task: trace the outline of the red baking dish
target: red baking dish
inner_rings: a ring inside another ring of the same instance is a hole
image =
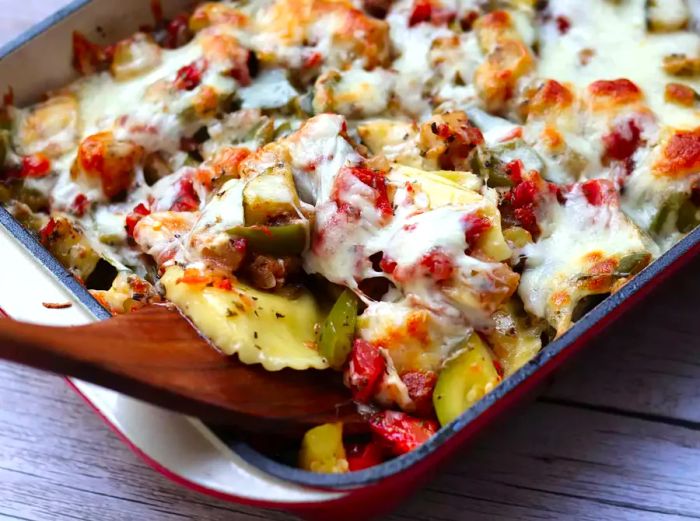
[[[290,510],[310,518],[362,519],[389,508],[408,494],[434,471],[438,465],[519,400],[532,392],[566,360],[586,345],[604,328],[700,251],[700,229],[696,229],[618,291],[589,312],[566,333],[551,343],[533,359],[450,425],[446,426],[417,450],[368,470],[340,475],[313,474],[275,461],[241,441],[219,436],[198,421],[155,408],[82,382],[73,382],[74,387],[112,427],[136,453],[164,475],[186,486],[219,498],[243,503]],[[127,34],[150,19],[149,3],[144,0],[77,0],[0,50],[0,91],[12,86],[19,104],[34,100],[49,88],[69,81],[73,74],[70,63],[72,31],[79,30],[95,38],[110,41]],[[32,305],[47,299],[43,291],[62,292],[81,304],[76,311],[77,315],[58,322],[68,324],[109,318],[109,313],[27,232],[4,210],[0,208],[0,248],[3,252],[2,271],[16,273],[16,269],[34,270],[33,283],[20,303],[12,290],[12,279],[0,279],[0,307],[16,318],[46,321],[43,316],[32,316]],[[166,12],[175,13],[190,2],[180,0],[163,1]],[[13,275],[14,279],[27,280],[24,276]]]

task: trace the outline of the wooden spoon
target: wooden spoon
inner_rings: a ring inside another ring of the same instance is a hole
[[[287,370],[269,372],[258,366],[245,365],[235,357],[226,356],[212,347],[176,309],[167,305],[151,305],[132,313],[78,327],[53,327],[22,323],[6,318],[0,320],[0,357],[32,367],[79,378],[163,407],[199,417],[214,424],[235,426],[247,431],[297,435],[311,426],[326,422],[343,421],[351,432],[362,430],[363,423],[337,372],[312,370],[301,371]]]

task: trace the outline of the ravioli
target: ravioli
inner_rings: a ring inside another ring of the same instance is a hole
[[[287,367],[300,370],[312,368],[325,369],[329,364],[318,352],[316,346],[316,327],[325,317],[312,295],[302,290],[293,300],[286,296],[262,292],[236,281],[231,289],[224,289],[183,281],[185,271],[174,266],[167,269],[160,281],[165,291],[166,298],[180,308],[184,314],[194,322],[203,335],[210,339],[215,346],[228,355],[236,354],[242,362],[249,364],[260,363],[267,370],[276,371]]]

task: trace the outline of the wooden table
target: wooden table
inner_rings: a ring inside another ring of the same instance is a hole
[[[655,520],[700,518],[700,374],[699,259],[673,279],[667,285],[595,341],[595,345],[566,373],[561,373],[543,397],[506,419],[444,470],[439,477],[387,519],[396,520],[489,520],[500,519]],[[0,519],[116,521],[135,519],[140,521],[289,519],[288,515],[229,504],[183,490],[156,473],[134,456],[59,378],[0,363]],[[0,39],[7,39],[60,5],[66,0],[0,0]]]

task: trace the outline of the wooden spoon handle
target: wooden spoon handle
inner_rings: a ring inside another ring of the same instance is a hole
[[[0,357],[37,368],[83,379],[165,407],[196,416],[221,424],[233,424],[248,430],[298,430],[308,426],[329,421],[345,421],[356,425],[361,421],[340,382],[338,375],[328,371],[296,371],[286,370],[272,373],[257,367],[244,365],[235,358],[225,356],[211,347],[181,315],[170,307],[152,305],[133,313],[82,326],[65,328],[33,325],[5,319],[0,320]]]

